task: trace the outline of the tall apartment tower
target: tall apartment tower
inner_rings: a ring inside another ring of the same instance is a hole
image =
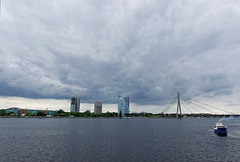
[[[122,116],[125,117],[125,114],[129,114],[130,113],[129,108],[129,97],[126,97],[118,96],[118,114],[119,116],[121,111]]]
[[[80,112],[80,98],[72,97],[71,99],[70,112]]]
[[[100,102],[96,102],[94,105],[94,113],[97,114],[101,114],[102,112],[102,103]]]

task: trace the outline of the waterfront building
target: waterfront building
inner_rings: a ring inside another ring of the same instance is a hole
[[[80,112],[80,98],[72,97],[71,99],[70,112]]]
[[[39,110],[29,109],[26,111],[35,116],[37,116],[37,113],[40,111],[44,112],[43,111],[45,110]],[[20,113],[19,115],[21,115]]]
[[[6,109],[6,112],[7,114],[11,112],[15,114],[16,115],[22,115],[27,113],[28,112],[33,115],[36,116],[37,116],[37,113],[41,111],[42,112],[46,114],[46,115],[53,116],[54,113],[56,113],[56,111],[48,110],[40,110],[28,109],[24,109],[13,107],[14,108],[10,108]]]
[[[96,102],[94,105],[94,113],[97,114],[101,114],[102,112],[102,103],[100,102]]]
[[[129,97],[123,97],[119,95],[118,98],[118,115],[120,115],[120,112],[124,118],[125,116],[125,115],[130,113],[129,108]]]
[[[19,112],[20,108],[14,107],[6,109],[6,114],[10,113],[10,112],[15,114],[18,115],[19,115]]]
[[[25,115],[27,112],[27,110],[25,109],[19,109],[19,111],[18,115]]]

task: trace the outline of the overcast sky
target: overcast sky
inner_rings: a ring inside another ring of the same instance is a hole
[[[19,1],[13,0],[2,0],[0,24],[0,98],[4,99],[14,97],[20,101],[27,99],[34,99],[36,103],[40,99],[54,99],[55,104],[64,100],[68,100],[73,96],[79,96],[84,103],[92,103],[99,100],[105,104],[116,104],[118,94],[129,96],[132,104],[140,107],[145,106],[145,111],[150,111],[150,107],[163,106],[167,104],[175,97],[178,91],[185,96],[215,103],[219,103],[225,108],[230,110],[235,105],[234,111],[238,112],[240,93],[240,6],[240,0],[171,0],[86,0],[23,0]],[[0,107],[4,106],[2,101]]]

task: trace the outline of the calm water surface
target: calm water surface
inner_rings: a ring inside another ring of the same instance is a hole
[[[218,120],[213,118],[209,119],[143,119],[82,119],[72,118],[54,119],[12,118],[0,118],[0,161],[240,161],[240,119],[235,119],[224,122],[228,127],[228,137],[221,137],[214,134],[213,127]]]

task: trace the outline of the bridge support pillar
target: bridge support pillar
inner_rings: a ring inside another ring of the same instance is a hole
[[[177,106],[177,111],[176,118],[182,118],[182,115],[180,101],[180,96],[179,91],[177,95],[178,99]]]

